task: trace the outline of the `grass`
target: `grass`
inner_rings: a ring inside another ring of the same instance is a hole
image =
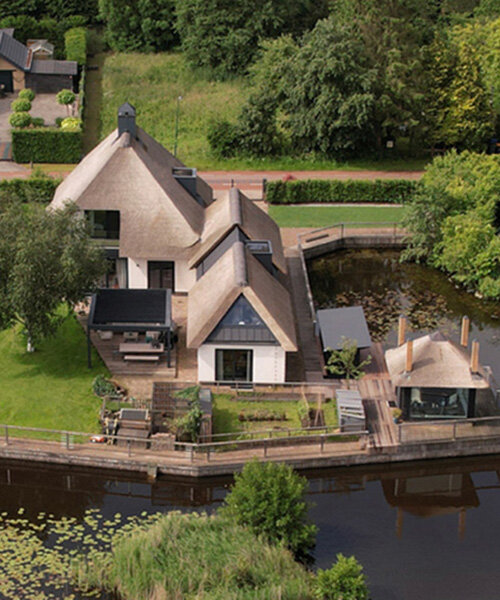
[[[301,424],[298,411],[298,401],[294,400],[289,402],[261,400],[257,401],[233,400],[232,394],[215,394],[213,408],[213,433],[220,433],[243,432],[271,429],[301,429]],[[238,419],[240,412],[249,413],[257,411],[270,411],[278,413],[286,412],[286,421],[247,421],[243,422]],[[337,425],[337,416],[335,402],[331,401],[324,404],[323,407],[326,425],[334,427]]]
[[[5,424],[52,429],[61,429],[86,432],[94,432],[98,430],[98,414],[101,401],[93,395],[91,389],[92,380],[99,373],[108,374],[94,350],[93,358],[94,366],[92,370],[87,369],[86,342],[84,332],[73,314],[64,320],[55,337],[43,341],[34,353],[26,353],[25,339],[16,328],[0,332],[0,378],[1,384],[0,423]]]
[[[364,159],[342,162],[314,156],[303,158],[292,157],[219,159],[210,152],[206,135],[211,121],[218,120],[235,121],[250,91],[249,83],[242,77],[223,82],[210,80],[207,73],[190,68],[181,53],[163,53],[151,55],[131,53],[107,54],[102,70],[102,83],[97,75],[90,78],[87,94],[96,107],[95,90],[102,87],[100,134],[100,140],[116,128],[117,110],[124,101],[129,101],[137,108],[137,123],[163,145],[172,151],[174,146],[176,117],[178,97],[183,97],[179,104],[178,156],[185,164],[206,170],[381,170],[422,170],[429,159],[405,159],[391,158],[378,161]],[[95,108],[89,106],[86,113],[91,119],[86,123],[85,150],[90,150],[89,142],[97,137],[94,132],[97,125]]]
[[[269,209],[269,214],[277,223],[281,227],[321,227],[343,222],[348,223],[369,223],[398,222],[402,219],[403,208],[398,206],[356,206],[334,205],[323,206],[271,205]]]

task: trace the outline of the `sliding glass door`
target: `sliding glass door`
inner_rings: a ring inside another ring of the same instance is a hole
[[[148,288],[155,288],[153,289],[164,288],[174,290],[174,283],[175,279],[174,274],[174,262],[168,261],[148,261]]]
[[[232,381],[252,382],[253,350],[231,349],[216,349],[216,380],[221,381],[234,382]]]

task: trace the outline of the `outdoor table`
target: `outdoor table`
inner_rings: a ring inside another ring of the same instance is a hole
[[[121,343],[119,346],[119,352],[129,354],[161,354],[164,350],[164,344],[160,344],[155,347],[150,343],[134,343],[131,342],[127,343]]]

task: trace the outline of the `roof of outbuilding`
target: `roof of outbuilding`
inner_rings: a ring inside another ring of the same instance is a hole
[[[413,348],[412,369],[409,373],[405,372],[407,349],[407,343],[400,346],[386,351],[385,357],[389,373],[393,386],[398,387],[464,388],[488,388],[489,386],[484,370],[480,367],[480,373],[476,374],[471,372],[470,365],[470,357],[467,351],[454,343],[438,332],[413,339]]]
[[[2,57],[15,66],[25,71],[29,70],[31,66],[32,56],[32,52],[23,44],[17,40],[6,30],[0,30],[0,56]]]
[[[371,339],[362,306],[354,306],[329,309],[322,309],[317,311],[317,316],[324,351],[328,348],[335,350],[341,349],[343,345],[343,338],[356,341],[358,348],[367,348],[371,346]]]
[[[200,242],[189,264],[190,267],[197,266],[206,255],[212,251],[229,232],[233,227],[238,226],[250,240],[267,240],[271,242],[273,262],[280,271],[286,273],[286,265],[280,231],[279,227],[271,217],[252,202],[238,188],[231,188],[225,196],[215,201],[206,209],[204,226]]]
[[[120,210],[120,255],[137,258],[158,259],[168,255],[170,259],[189,257],[186,253],[200,238],[204,223],[204,209],[175,178],[172,173],[172,168],[183,164],[143,130],[137,126],[137,135],[133,138],[127,131],[119,137],[116,129],[85,157],[58,187],[51,205],[52,209],[61,207],[68,201],[74,201],[82,210]]]
[[[196,283],[188,293],[187,347],[197,348],[202,345],[241,294],[245,297],[285,351],[296,351],[297,347],[294,317],[289,293],[245,247],[242,242],[236,242],[227,251]]]
[[[36,74],[72,75],[73,76],[78,73],[78,65],[76,61],[53,60],[45,59],[37,59],[33,60],[30,72]]]

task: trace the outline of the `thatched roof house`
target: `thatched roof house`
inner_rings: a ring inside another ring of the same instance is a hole
[[[188,309],[187,342],[188,347],[197,348],[205,342],[240,296],[244,297],[260,318],[275,340],[286,351],[297,351],[297,345],[291,300],[288,292],[245,247],[242,242],[236,242],[217,262],[191,289],[188,296]],[[246,341],[261,341],[257,339],[252,340],[247,337]],[[241,329],[245,327],[242,322]]]
[[[120,135],[116,129],[80,162],[74,170],[60,185],[51,204],[51,208],[58,208],[69,200],[75,202],[82,210],[120,210],[120,256],[128,256],[136,258],[157,258],[166,257],[173,259],[190,255],[189,248],[198,242],[204,225],[204,208],[184,187],[174,174],[172,169],[185,166],[143,130],[137,126],[135,135],[127,130]]]
[[[235,227],[239,228],[246,238],[253,240],[266,240],[270,242],[272,249],[272,262],[281,272],[286,273],[286,265],[279,227],[270,216],[258,207],[237,188],[231,188],[225,197],[219,199],[205,210],[205,222],[200,242],[189,263],[190,267],[196,267]]]
[[[445,388],[469,388],[477,389],[490,387],[483,367],[479,366],[479,372],[475,373],[471,371],[471,359],[469,353],[464,349],[445,337],[439,331],[413,340],[412,365],[410,370],[406,372],[407,344],[385,351],[385,356],[390,377],[394,387]]]

